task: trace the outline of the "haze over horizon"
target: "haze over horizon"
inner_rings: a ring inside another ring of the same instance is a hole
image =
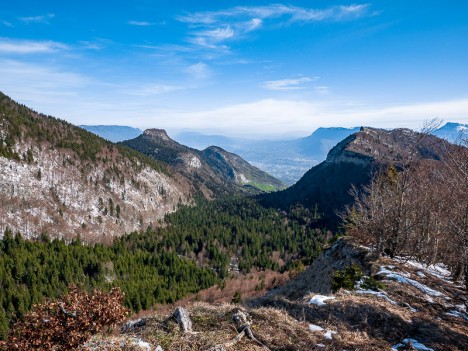
[[[211,134],[269,138],[311,134],[316,128],[334,126],[353,127],[363,125],[386,128],[400,127],[419,128],[426,120],[438,117],[446,121],[468,123],[468,19],[468,3],[436,1],[378,1],[366,2],[344,1],[299,1],[277,2],[257,1],[189,2],[182,5],[175,2],[143,0],[106,2],[102,1],[71,3],[56,0],[44,2],[26,1],[5,2],[0,10],[0,90],[16,100],[36,110],[78,124],[130,125],[142,129],[157,127],[173,132],[196,129]]]

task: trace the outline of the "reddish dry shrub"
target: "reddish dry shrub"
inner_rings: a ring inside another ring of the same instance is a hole
[[[123,321],[129,310],[123,306],[124,295],[119,288],[113,288],[108,294],[98,290],[89,293],[72,286],[68,295],[60,300],[37,305],[22,320],[15,323],[10,330],[8,341],[0,343],[0,349],[9,350],[72,350],[84,343],[94,334],[104,329]]]

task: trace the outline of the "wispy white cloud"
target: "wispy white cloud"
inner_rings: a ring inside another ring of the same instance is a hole
[[[67,49],[67,45],[60,43],[52,41],[39,41],[17,40],[13,40],[5,38],[0,38],[0,53],[15,54],[24,54],[47,53],[51,53]]]
[[[103,38],[95,38],[94,40],[86,41],[79,41],[80,47],[80,48],[84,49],[95,50],[101,50],[105,48],[113,43],[112,40],[107,39]]]
[[[263,82],[260,87],[270,90],[282,91],[293,90],[300,90],[305,88],[304,85],[305,84],[318,79],[318,77],[301,77],[297,78],[291,78],[279,80],[275,80]]]
[[[29,24],[30,23],[35,23],[50,24],[50,20],[55,17],[55,14],[51,13],[44,15],[33,16],[27,17],[23,17],[17,18],[21,21]]]
[[[244,25],[245,31],[249,32],[257,29],[261,27],[263,23],[263,20],[259,18],[254,18],[249,21],[245,22]]]
[[[207,64],[206,64],[202,62],[198,62],[198,63],[192,65],[187,68],[186,71],[191,77],[198,80],[202,80],[207,79],[212,76],[212,71]]]
[[[144,26],[142,27],[150,26],[154,26],[155,24],[155,23],[144,21],[136,21],[130,20],[132,21],[128,21],[127,24],[135,26]]]
[[[218,11],[198,12],[177,17],[177,20],[197,26],[208,25],[213,25],[223,21],[242,18],[256,18],[262,20],[278,18],[294,22],[297,21],[308,21],[312,22],[316,21],[331,20],[337,21],[342,20],[356,18],[366,15],[370,6],[369,4],[361,4],[345,6],[334,6],[323,9],[316,9],[278,4],[265,6],[240,6],[225,10]]]
[[[367,15],[369,11],[370,4],[364,4],[344,6],[335,6],[322,9],[316,9],[277,4],[266,6],[239,6],[225,10],[191,13],[177,17],[178,21],[186,23],[190,26],[191,30],[188,40],[189,43],[205,48],[216,49],[230,49],[226,45],[222,45],[223,42],[244,37],[249,33],[268,26],[265,25],[276,19],[276,22],[272,25],[285,24],[289,24],[297,22],[340,21],[354,19]]]
[[[10,22],[3,20],[1,20],[0,23],[2,23],[4,26],[11,27],[11,28],[15,26]]]
[[[0,60],[0,74],[2,87],[2,91],[7,94],[25,104],[43,113],[53,113],[55,108],[63,104],[63,111],[69,111],[75,109],[79,110],[79,105],[72,106],[77,103],[77,98],[81,89],[87,88],[93,81],[85,76],[77,73],[61,70],[56,67],[45,65],[26,63],[14,60]],[[66,115],[56,115],[63,118]]]
[[[233,29],[229,26],[222,28],[218,28],[210,30],[201,31],[193,34],[193,35],[189,40],[190,43],[206,48],[215,49],[227,49],[227,46],[220,46],[219,43],[233,37],[235,33]]]
[[[197,35],[209,38],[211,40],[216,42],[225,40],[230,38],[234,36],[235,32],[234,31],[230,26],[227,26],[223,28],[216,28],[216,29],[199,32]]]
[[[325,95],[329,93],[330,92],[330,88],[327,86],[315,86],[314,89],[315,92],[321,95]]]
[[[126,91],[127,93],[131,95],[144,96],[148,96],[165,94],[186,89],[186,87],[182,86],[166,84],[161,84],[155,83],[157,84],[149,84],[137,87]]]

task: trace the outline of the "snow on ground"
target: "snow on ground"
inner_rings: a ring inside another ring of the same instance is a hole
[[[386,293],[382,291],[364,290],[356,290],[355,292],[358,294],[368,294],[373,295],[378,297],[383,298],[392,304],[396,305],[398,303],[391,299],[390,299]]]
[[[338,331],[327,330],[325,334],[324,335],[325,338],[329,340],[332,340],[333,339],[333,335],[338,333],[336,332]]]
[[[135,339],[135,344],[143,350],[148,351],[152,351],[152,347],[149,343],[144,341],[140,339],[136,340]]]
[[[442,297],[445,295],[440,292],[429,287],[415,280],[409,278],[409,275],[405,273],[396,273],[389,270],[384,267],[382,267],[380,271],[376,275],[385,275],[386,278],[393,279],[405,284],[410,284],[412,285],[424,293],[430,296],[435,297]]]
[[[164,351],[160,345],[155,346],[137,337],[130,337],[120,336],[114,337],[104,338],[97,336],[93,336],[89,341],[82,345],[84,349],[92,351],[103,351],[111,349],[113,350],[117,347],[123,350],[131,349],[137,351]]]
[[[318,306],[322,306],[326,305],[325,301],[328,300],[335,299],[335,297],[331,296],[318,295],[314,295],[309,301],[309,304],[313,304]]]
[[[465,314],[459,311],[455,310],[452,310],[446,313],[446,314],[450,316],[462,318],[466,320],[468,320],[468,315]]]
[[[325,329],[317,325],[311,324],[309,324],[309,330],[312,331],[322,331]]]
[[[408,346],[410,345],[415,349],[419,351],[435,351],[431,348],[426,347],[424,344],[423,344],[414,339],[408,338],[406,338],[400,343],[392,347],[392,351],[398,351],[399,348]]]
[[[431,265],[425,265],[419,262],[412,260],[407,260],[401,258],[397,259],[397,260],[407,266],[413,267],[421,271],[432,275],[440,279],[447,281],[451,281],[451,274],[446,265],[439,263]]]
[[[141,229],[140,217],[145,224],[163,217],[166,213],[174,211],[179,201],[186,203],[187,199],[179,185],[166,175],[147,167],[137,172],[129,159],[118,167],[122,178],[109,173],[109,164],[83,161],[73,157],[73,153],[60,149],[42,148],[26,143],[18,143],[14,146],[20,154],[32,149],[34,162],[29,163],[0,157],[0,199],[3,205],[0,209],[0,238],[7,225],[15,232],[19,231],[27,238],[33,237],[39,233],[46,231],[53,236],[60,236],[63,232],[72,237],[79,234],[86,238],[101,238],[105,232],[117,235]],[[119,219],[103,213],[103,209],[98,207],[98,198],[103,198],[104,208],[108,203],[108,199],[113,199],[114,206],[119,205],[121,210]]]
[[[309,330],[313,332],[321,332],[326,331],[325,332],[323,335],[326,339],[330,340],[332,339],[334,334],[337,334],[337,331],[330,330],[328,329],[325,331],[325,329],[317,325],[313,324],[309,324]]]

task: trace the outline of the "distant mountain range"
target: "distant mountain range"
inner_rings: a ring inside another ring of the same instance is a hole
[[[468,138],[468,124],[464,124],[448,122],[444,125],[432,133],[435,135],[452,143],[456,143],[460,138]]]
[[[207,135],[193,131],[183,132],[175,135],[174,139],[180,143],[199,150],[215,145],[238,155],[253,165],[281,180],[286,184],[291,185],[298,181],[309,169],[326,159],[327,154],[336,144],[350,135],[359,131],[359,127],[351,128],[331,127],[333,128],[319,128],[310,135],[303,138],[287,140],[253,140],[238,138],[232,138],[221,135]],[[111,126],[81,126],[109,140],[120,141],[135,138],[128,135],[127,127]],[[468,125],[448,122],[432,134],[454,143],[463,130],[467,136]],[[142,133],[138,129],[132,128],[136,132]]]
[[[304,138],[288,140],[258,140],[236,139],[218,135],[205,135],[193,132],[189,132],[181,133],[175,136],[176,140],[196,148],[202,148],[215,143],[227,150],[234,152],[242,157],[252,164],[280,179],[285,183],[290,185],[294,183],[308,170],[313,166],[325,159],[327,152],[337,143],[349,135],[359,130],[359,128],[319,128],[309,136]]]
[[[220,135],[205,135],[193,132],[186,132],[176,135],[175,139],[184,144],[197,148],[203,148],[213,144],[220,146],[239,155],[252,164],[280,179],[288,185],[294,184],[312,167],[325,160],[329,151],[339,142],[350,135],[359,131],[359,127],[349,128],[334,127],[330,128],[319,128],[310,135],[304,138],[288,140],[262,140],[258,141],[230,138]],[[468,125],[450,122],[433,132],[433,134],[450,142],[455,142],[462,132],[466,138],[468,131]]]

